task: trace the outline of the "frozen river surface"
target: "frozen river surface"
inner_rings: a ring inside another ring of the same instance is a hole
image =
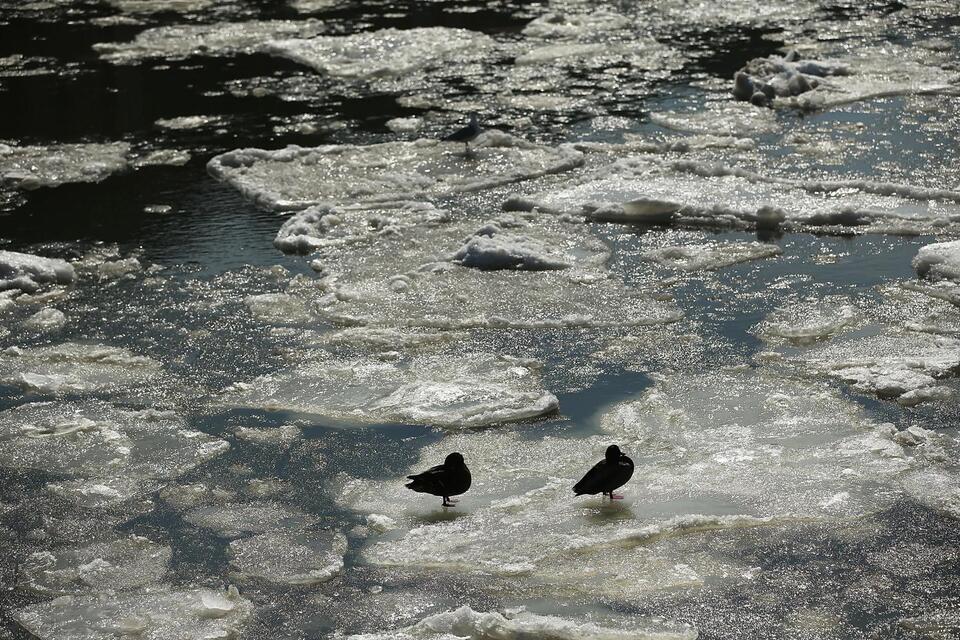
[[[0,4],[0,640],[347,638],[384,639],[944,639],[960,637],[960,164],[960,22],[953,2],[732,1],[724,2],[354,2],[350,0],[27,0]],[[463,453],[474,483],[453,509],[403,488],[404,477],[439,463],[452,451]],[[621,502],[573,495],[571,487],[613,442],[636,466]],[[441,140],[476,113],[484,130],[469,146]]]

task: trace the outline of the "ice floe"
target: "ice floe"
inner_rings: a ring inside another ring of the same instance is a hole
[[[226,442],[186,428],[182,418],[171,412],[125,410],[103,402],[47,402],[26,404],[0,413],[0,466],[17,469],[34,469],[76,479],[50,482],[49,490],[81,505],[96,507],[122,502],[136,495],[155,490],[166,481],[174,478],[221,454],[230,447]]]
[[[890,399],[903,398],[903,404],[915,404],[925,398],[924,393],[934,399],[939,393],[930,390],[938,385],[938,380],[955,375],[955,371],[960,365],[960,339],[923,333],[891,330],[876,335],[858,336],[836,340],[801,353],[794,359],[814,371],[834,377],[850,384],[856,389]]]
[[[294,37],[308,37],[323,31],[322,22],[311,20],[290,21],[284,20],[268,20],[226,23],[175,25],[156,27],[141,32],[130,42],[107,42],[94,44],[94,48],[104,60],[117,64],[134,64],[150,58],[183,59],[193,56],[223,57],[247,53],[263,52],[274,39]]]
[[[446,221],[450,214],[427,203],[403,202],[392,205],[374,206],[352,206],[338,207],[326,205],[312,206],[294,215],[283,224],[274,241],[274,246],[287,253],[308,253],[321,247],[337,244],[354,242],[377,236],[395,233],[404,228],[416,225]]]
[[[778,309],[769,315],[755,330],[765,340],[774,342],[787,341],[799,344],[808,344],[822,340],[848,329],[855,323],[859,315],[855,306],[845,299],[830,299],[808,298]]]
[[[318,71],[336,77],[363,79],[387,76],[403,76],[424,68],[443,66],[455,54],[464,54],[474,57],[494,43],[490,37],[479,32],[441,27],[428,27],[404,30],[390,29],[358,33],[345,36],[320,36],[310,39],[276,40],[266,47],[267,52],[294,60]]]
[[[391,566],[413,566],[517,576],[569,590],[629,598],[652,589],[699,584],[710,576],[731,575],[730,560],[681,541],[702,531],[724,530],[731,536],[744,527],[775,526],[811,518],[840,518],[881,510],[897,497],[900,476],[911,469],[910,458],[893,438],[896,429],[869,421],[861,409],[824,385],[746,369],[664,377],[638,399],[622,403],[603,414],[600,423],[605,435],[585,438],[572,447],[569,440],[552,437],[527,439],[515,432],[490,431],[454,434],[425,449],[413,472],[453,449],[462,453],[470,467],[485,470],[454,512],[443,518],[432,515],[433,501],[412,496],[396,481],[374,481],[340,476],[332,488],[342,505],[394,520],[398,526],[373,539],[361,554],[366,562]],[[612,440],[636,460],[636,473],[624,490],[629,499],[622,505],[601,506],[599,498],[573,500],[570,488]],[[893,488],[887,493],[876,491],[877,483]]]
[[[60,548],[32,553],[20,566],[21,586],[45,594],[71,594],[78,595],[89,592],[133,590],[159,583],[165,575],[172,553],[171,547],[154,543],[144,537],[132,536],[112,541],[98,542],[80,547]]]
[[[343,557],[347,547],[347,541],[343,534],[333,531],[318,531],[306,530],[300,531],[278,530],[234,541],[229,545],[230,563],[238,580],[262,580],[273,583],[300,585],[312,585],[328,581],[337,576],[343,567]]]
[[[229,503],[221,505],[200,506],[186,513],[184,519],[193,525],[211,530],[226,538],[238,538],[245,534],[263,534],[271,531],[300,530],[316,523],[316,518],[300,511],[274,502],[258,502],[254,503]]]
[[[80,393],[100,391],[117,391],[121,389],[156,383],[163,376],[160,364],[151,358],[135,354],[127,349],[105,345],[68,342],[59,345],[25,348],[12,347],[0,352],[0,381],[17,386],[29,392],[45,394]]]
[[[339,324],[456,329],[475,327],[584,327],[659,324],[675,321],[681,316],[672,303],[650,291],[626,286],[602,267],[609,254],[608,247],[575,223],[566,223],[548,216],[504,215],[487,223],[477,236],[477,226],[463,223],[422,226],[377,238],[376,242],[346,247],[332,246],[318,251],[316,261],[324,267],[323,278],[316,281],[302,279],[292,283],[287,292],[316,300],[318,314],[326,319]],[[536,271],[521,268],[526,260],[527,266],[565,263],[570,268]],[[475,267],[500,267],[493,271],[457,264],[458,258]],[[490,241],[488,231],[499,229]]]
[[[0,250],[0,291],[15,289],[28,293],[34,293],[40,289],[42,285],[67,285],[76,280],[76,271],[71,264],[61,259],[47,258],[30,254]]]
[[[89,182],[99,182],[116,173],[129,169],[128,155],[132,146],[125,142],[107,143],[82,143],[41,146],[8,146],[0,144],[0,184],[26,190],[57,186],[68,183]]]
[[[194,116],[183,116],[166,119],[159,119],[155,121],[155,125],[163,129],[176,130],[189,130],[212,126],[221,126],[225,124],[225,120],[222,116],[210,115],[196,115]]]
[[[782,128],[772,111],[760,111],[747,104],[736,102],[714,102],[707,104],[705,108],[695,111],[673,112],[654,112],[649,115],[651,122],[667,129],[701,135],[730,136],[740,138],[776,133]]]
[[[233,586],[225,592],[207,589],[175,590],[169,587],[157,587],[123,594],[108,594],[88,596],[62,596],[51,601],[32,605],[17,610],[12,616],[18,623],[36,637],[46,640],[69,638],[76,640],[96,640],[109,636],[135,636],[151,640],[182,640],[186,638],[229,638],[238,636],[252,616],[254,607],[250,601],[242,597]]]
[[[647,250],[641,254],[644,258],[667,267],[690,271],[709,269],[717,269],[740,263],[772,257],[782,254],[782,250],[779,246],[757,242],[715,242],[710,243],[669,246]]]
[[[960,73],[943,68],[929,51],[888,44],[882,47],[862,49],[856,56],[845,56],[834,59],[804,59],[795,49],[785,55],[753,59],[735,76],[734,97],[760,105],[788,106],[808,110],[822,109],[857,101],[892,95],[912,95],[930,93],[960,94]]]
[[[425,139],[409,142],[392,142],[365,146],[347,145],[332,145],[310,148],[291,146],[281,150],[245,149],[232,151],[215,157],[208,162],[208,170],[215,177],[229,183],[260,205],[272,209],[302,209],[316,204],[420,199],[482,189],[576,168],[583,162],[582,154],[569,146],[551,147],[531,143],[501,132],[489,130],[473,144],[474,153],[466,157],[460,145]]]
[[[29,329],[44,332],[53,331],[62,327],[67,323],[67,318],[64,313],[54,308],[43,308],[23,321],[23,326]]]
[[[392,422],[430,424],[448,427],[474,427],[533,418],[556,411],[558,402],[555,396],[541,387],[538,362],[483,353],[406,356],[396,355],[396,360],[384,361],[374,358],[339,358],[319,354],[306,362],[278,373],[259,377],[248,383],[236,383],[221,398],[226,405],[295,411],[313,414],[340,424],[363,424]]]
[[[955,281],[960,281],[960,241],[950,241],[927,245],[921,248],[911,264],[921,277],[931,277],[932,279],[943,278]]]
[[[738,168],[694,161],[663,162],[636,158],[623,160],[593,172],[569,186],[537,195],[509,199],[505,206],[512,209],[532,209],[579,214],[598,220],[617,222],[664,223],[692,226],[772,229],[810,226],[847,229],[854,228],[866,232],[910,233],[953,226],[960,215],[960,192],[947,189],[931,189],[911,185],[860,180],[821,181],[773,177]]]
[[[411,626],[390,631],[347,636],[349,640],[442,640],[456,638],[467,638],[475,640],[494,638],[499,640],[537,638],[560,640],[695,640],[699,632],[686,625],[676,624],[672,625],[661,620],[656,623],[636,623],[631,620],[623,620],[618,623],[599,624],[594,622],[582,622],[556,616],[535,614],[522,609],[505,611],[505,613],[476,611],[467,605],[458,609],[435,614],[425,618]]]

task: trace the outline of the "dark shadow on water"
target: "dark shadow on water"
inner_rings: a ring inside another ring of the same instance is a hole
[[[466,516],[470,515],[469,511],[465,510],[460,506],[455,507],[437,507],[437,509],[427,514],[414,515],[412,518],[415,522],[426,525],[444,522],[450,522]]]

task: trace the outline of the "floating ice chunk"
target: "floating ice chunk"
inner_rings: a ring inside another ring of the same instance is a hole
[[[930,469],[919,471],[909,475],[902,484],[910,496],[922,504],[945,513],[960,520],[960,486],[955,473],[945,470]]]
[[[234,492],[206,483],[201,482],[189,484],[172,484],[160,490],[159,495],[162,501],[178,511],[186,511],[203,505],[224,504],[234,501],[237,497]]]
[[[94,48],[102,58],[115,64],[133,64],[149,58],[182,59],[192,56],[208,56],[221,57],[263,51],[272,40],[280,38],[299,37],[309,37],[322,31],[323,23],[313,20],[287,21],[283,20],[266,20],[229,23],[173,25],[152,28],[141,32],[133,41],[121,43],[107,42],[94,44]]]
[[[6,147],[0,146],[0,183],[21,189],[31,190],[43,187],[55,187],[66,183],[99,182],[116,173],[129,169],[128,155],[131,147],[126,141],[100,144],[91,143],[81,144],[68,144],[44,146]]]
[[[835,341],[800,354],[796,359],[812,370],[838,378],[853,385],[857,389],[878,395],[882,398],[897,398],[909,392],[918,391],[907,399],[907,403],[922,396],[918,390],[935,386],[938,379],[954,375],[955,368],[960,367],[960,341],[953,338],[913,332],[890,332],[866,337]]]
[[[357,33],[346,36],[321,36],[310,39],[281,40],[270,43],[265,49],[269,53],[288,58],[321,72],[337,77],[365,79],[386,76],[403,76],[423,68],[441,66],[454,54],[467,53],[474,59],[483,50],[493,45],[493,40],[487,35],[469,30],[440,27],[427,27],[404,30],[390,29]]]
[[[38,331],[52,331],[60,328],[67,323],[67,318],[64,313],[54,308],[44,308],[32,315],[23,322],[23,326]]]
[[[644,258],[658,263],[664,266],[689,271],[708,269],[717,269],[744,262],[772,257],[782,254],[782,250],[779,246],[757,242],[724,242],[663,247],[646,251],[642,254]]]
[[[110,5],[126,13],[148,13],[171,12],[191,12],[201,10],[219,4],[225,4],[227,0],[108,0]]]
[[[566,269],[573,266],[575,257],[562,251],[564,247],[558,252],[556,248],[547,246],[535,237],[512,232],[494,221],[488,223],[469,237],[466,242],[452,257],[453,261],[464,266],[483,270],[516,269],[538,271],[545,270]]]
[[[626,159],[607,166],[563,189],[508,202],[511,207],[538,208],[548,211],[582,214],[598,220],[621,222],[671,222],[687,226],[751,228],[776,228],[781,226],[858,227],[864,231],[901,233],[905,230],[936,229],[953,224],[960,214],[960,192],[862,180],[838,181],[796,180],[766,176],[735,168],[689,161],[663,162]]]
[[[795,519],[846,517],[881,509],[898,499],[898,491],[877,491],[877,483],[896,488],[900,473],[910,467],[889,432],[870,422],[856,405],[823,386],[750,371],[672,375],[637,400],[617,405],[601,418],[606,435],[578,441],[552,437],[529,439],[508,430],[454,433],[424,450],[412,473],[453,449],[461,452],[471,467],[485,471],[475,476],[476,490],[463,496],[455,517],[438,517],[434,501],[409,495],[400,483],[343,477],[332,490],[342,505],[395,520],[398,528],[370,539],[361,556],[375,565],[445,569],[465,573],[506,575],[541,592],[545,588],[630,599],[652,590],[702,584],[704,580],[740,574],[750,567],[737,567],[726,554],[713,554],[696,536],[705,530],[734,541],[743,528],[788,526]],[[631,503],[601,506],[600,498],[582,498],[571,503],[571,486],[603,453],[611,438],[636,460],[636,472],[623,493],[642,496]],[[830,500],[844,491],[849,495],[843,501]]]
[[[523,30],[523,35],[531,38],[550,39],[577,39],[605,32],[614,31],[631,27],[631,22],[626,16],[604,9],[600,9],[589,13],[582,14],[574,13],[563,14],[552,12],[546,13],[528,23]]]
[[[395,118],[388,120],[385,124],[388,129],[397,134],[406,133],[413,133],[419,131],[423,126],[424,122],[423,118],[415,117],[409,117],[407,118]]]
[[[483,271],[451,263],[448,259],[462,246],[463,237],[477,228],[462,224],[419,227],[378,239],[375,245],[324,248],[319,254],[321,262],[331,268],[320,283],[296,282],[287,290],[318,299],[318,314],[340,324],[457,329],[472,327],[511,327],[620,326],[668,323],[681,317],[673,305],[643,290],[627,288],[601,267],[610,250],[578,224],[569,224],[542,216],[531,221],[504,216],[498,223],[501,228],[509,227],[509,234],[528,236],[544,247],[557,247],[572,268],[538,272],[510,269]]]
[[[579,622],[560,617],[534,614],[523,610],[504,612],[476,612],[467,605],[458,609],[432,615],[409,627],[381,633],[373,633],[348,636],[348,640],[443,640],[455,638],[467,638],[477,640],[494,637],[499,640],[546,638],[558,640],[696,640],[698,632],[686,625],[672,624],[661,621],[645,624],[631,620],[605,626],[592,622]]]
[[[222,639],[236,637],[244,628],[253,613],[253,604],[241,597],[233,586],[225,593],[204,589],[175,591],[166,586],[126,594],[107,594],[91,596],[63,596],[54,600],[25,607],[15,612],[13,617],[23,627],[36,637],[49,640],[70,638],[74,640],[99,640],[105,637],[134,636],[150,640],[182,640],[186,638]]]
[[[20,387],[30,392],[46,394],[75,393],[116,390],[129,387],[155,383],[162,374],[160,364],[151,358],[137,355],[126,349],[104,345],[73,343],[69,342],[58,345],[0,352],[0,381]]]
[[[920,248],[917,255],[912,262],[913,267],[921,277],[929,276],[933,278],[944,278],[960,282],[960,241],[951,241],[931,244]]]
[[[272,502],[255,502],[205,506],[199,507],[188,512],[183,518],[195,526],[209,529],[226,538],[237,538],[246,533],[258,534],[280,530],[299,530],[316,523],[316,518],[294,509]]]
[[[187,430],[181,416],[168,412],[123,410],[103,402],[69,403],[28,403],[0,413],[0,466],[17,469],[35,469],[79,478],[50,485],[52,491],[83,504],[98,506],[119,502],[144,492],[154,490],[164,481],[180,476],[228,449],[228,443],[195,431]]]
[[[569,146],[549,147],[527,142],[497,131],[487,130],[473,145],[474,154],[467,160],[460,146],[435,140],[423,139],[411,142],[394,142],[364,146],[332,145],[310,148],[291,146],[281,150],[246,149],[233,151],[214,157],[207,166],[211,175],[229,183],[262,206],[279,210],[300,209],[326,202],[386,201],[415,199],[479,190],[572,169],[583,164],[582,154]]]
[[[50,284],[67,285],[76,280],[76,273],[74,267],[64,260],[52,258],[47,258],[29,254],[0,250],[0,291],[12,289],[19,289],[28,293],[33,293],[39,290],[41,285]]]
[[[81,594],[86,592],[125,591],[159,583],[166,572],[172,553],[171,547],[156,544],[143,537],[132,536],[118,540],[96,543],[80,547],[58,549],[33,553],[20,566],[21,586],[45,594]]]
[[[194,116],[184,116],[167,119],[159,119],[155,121],[155,125],[163,129],[178,130],[184,130],[197,129],[212,126],[222,126],[226,123],[222,116],[212,115],[196,115]]]
[[[795,107],[809,110],[820,109],[883,96],[939,93],[954,94],[960,92],[960,74],[938,65],[935,54],[921,48],[905,47],[886,43],[882,48],[864,49],[858,55],[829,60],[803,60],[794,50],[785,56],[752,59],[737,75],[734,92],[736,98],[761,104]]]
[[[448,219],[448,213],[428,203],[407,202],[381,206],[347,207],[337,207],[326,205],[312,206],[294,215],[283,224],[274,241],[274,246],[287,253],[308,253],[324,246],[354,242],[397,232],[405,228],[416,225],[442,222]]]
[[[258,378],[226,393],[223,399],[228,405],[272,409],[281,409],[314,414],[338,423],[361,424],[394,422],[432,424],[449,427],[473,427],[527,419],[554,412],[558,406],[556,397],[542,388],[539,377],[539,363],[481,353],[477,354],[420,356],[388,362],[372,359],[342,359],[323,357],[283,372]]]
[[[306,324],[315,318],[303,300],[286,294],[277,293],[248,296],[244,301],[253,316],[260,320],[275,324]]]
[[[289,0],[289,4],[293,9],[299,13],[312,13],[333,8],[341,4],[345,0]]]
[[[704,110],[687,112],[654,112],[649,115],[651,122],[667,129],[696,134],[729,136],[740,138],[775,133],[782,129],[773,112],[757,110],[749,104],[733,102],[723,102],[721,103],[710,103]]]
[[[78,260],[72,264],[81,276],[90,276],[100,281],[117,279],[132,274],[140,272],[144,267],[135,256],[122,257],[119,247],[115,245],[109,245],[94,248],[87,252]]]
[[[840,332],[854,323],[858,316],[856,308],[844,300],[835,300],[808,299],[791,303],[790,306],[778,309],[765,319],[756,329],[757,333],[768,342],[783,339],[800,344],[813,343]]]
[[[229,547],[231,558],[230,563],[238,580],[262,580],[272,583],[299,585],[312,585],[328,581],[337,576],[343,568],[343,558],[347,548],[347,541],[342,533],[335,531],[294,531],[282,530],[262,534],[232,542]]]
[[[816,516],[863,513],[883,508],[886,498],[876,495],[872,482],[892,482],[906,466],[891,434],[871,423],[857,406],[825,386],[777,376],[760,371],[747,370],[673,376],[659,383],[639,400],[620,404],[602,417],[603,428],[653,456],[649,463],[638,467],[634,479],[665,503],[675,500],[708,500],[718,508],[725,504],[761,516]],[[840,503],[830,500],[840,492],[849,496]]]

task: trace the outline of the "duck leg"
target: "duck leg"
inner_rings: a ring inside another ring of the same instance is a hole
[[[455,505],[447,496],[443,496],[442,508],[443,507],[454,507]]]

